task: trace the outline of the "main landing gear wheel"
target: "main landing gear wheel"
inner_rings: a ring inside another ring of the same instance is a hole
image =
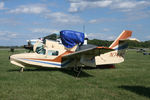
[[[20,72],[23,72],[24,70],[24,68],[22,66],[20,69]]]

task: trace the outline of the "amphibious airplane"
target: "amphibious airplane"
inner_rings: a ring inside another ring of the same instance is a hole
[[[81,71],[82,67],[90,66],[91,67],[95,67],[98,65],[107,65],[120,63],[124,61],[124,57],[126,50],[128,46],[126,42],[127,39],[132,35],[132,31],[126,30],[124,30],[116,40],[108,47],[102,47],[96,46],[98,47],[93,47],[86,49],[79,49],[82,48],[82,44],[84,43],[84,37],[85,39],[84,33],[80,32],[73,31],[69,30],[63,30],[61,31],[60,32],[60,36],[62,43],[50,40],[45,40],[45,44],[39,41],[36,42],[33,49],[34,49],[34,53],[25,53],[17,54],[10,56],[10,62],[20,67],[21,67],[20,71],[24,71],[22,70],[27,66],[32,66],[48,67],[53,68],[51,67],[60,68],[73,68],[77,71],[79,72],[78,75]]]

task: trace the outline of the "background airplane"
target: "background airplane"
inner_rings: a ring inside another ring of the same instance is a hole
[[[24,45],[24,48],[29,50],[30,51],[28,52],[33,51],[34,44],[38,41],[43,42],[45,42],[47,40],[52,40],[56,41],[60,43],[62,43],[60,38],[60,34],[57,33],[53,33],[49,35],[41,38],[35,39],[27,40],[27,45]],[[84,41],[84,45],[87,45],[87,41],[88,39],[86,34],[84,33],[85,36]]]

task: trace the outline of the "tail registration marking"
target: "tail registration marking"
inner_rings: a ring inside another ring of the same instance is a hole
[[[112,52],[111,54],[110,52],[110,57],[123,57],[124,53],[122,52],[116,53],[118,52]]]

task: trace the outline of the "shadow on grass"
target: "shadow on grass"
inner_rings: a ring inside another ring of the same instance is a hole
[[[30,68],[24,69],[24,72],[37,71],[47,71],[51,72],[55,71],[59,71],[66,74],[70,75],[74,77],[76,77],[77,73],[75,71],[67,69],[53,68],[46,68],[42,67],[44,68],[33,68],[35,69],[31,68],[33,69]],[[84,77],[93,77],[93,76],[83,71],[82,70],[79,76],[79,78]],[[8,70],[8,72],[13,72],[14,70],[14,72],[18,71],[19,73],[19,69],[10,69],[12,70]]]
[[[76,77],[78,73],[72,70],[63,68],[49,68],[38,66],[34,66],[33,64],[31,69],[30,65],[26,64],[25,66],[29,66],[23,70],[26,72],[27,70],[27,72],[34,71],[59,71],[72,76],[75,77]],[[80,74],[79,76],[80,78],[83,77],[92,77],[94,76],[87,73],[83,71],[85,70],[89,70],[104,69],[108,69],[115,68],[115,66],[113,65],[107,65],[105,66],[104,64],[103,66],[89,67],[88,66],[84,67],[83,68],[83,69]],[[11,70],[8,70],[8,72],[17,71],[19,71],[19,69],[15,69]]]
[[[113,65],[98,65],[100,66],[92,67],[88,67],[90,66],[83,67],[83,69],[88,70],[101,69],[112,69],[116,67]]]
[[[77,72],[73,71],[74,70],[64,69],[59,70],[64,73],[72,76],[75,77],[77,76]],[[93,75],[91,75],[83,71],[82,70],[79,76],[79,78],[86,77],[93,77]]]
[[[28,68],[24,68],[23,72],[38,71],[59,71],[59,69],[57,68],[50,68],[52,69],[48,68],[30,68],[26,67]],[[18,71],[18,73],[20,69],[11,69],[7,71],[10,72],[12,72],[15,71],[13,72]]]
[[[124,86],[119,86],[119,88],[122,88],[135,93],[139,95],[140,95],[150,98],[150,87],[138,86],[130,86],[122,85]]]

